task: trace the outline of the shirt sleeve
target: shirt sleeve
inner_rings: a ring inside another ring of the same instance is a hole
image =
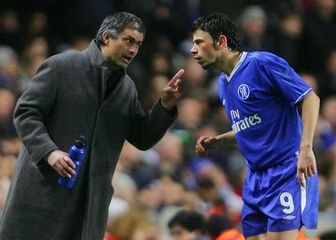
[[[299,102],[303,99],[305,95],[312,91],[312,88],[306,83],[304,81],[287,62],[283,59],[275,56],[276,55],[271,55],[264,59],[262,63],[264,68],[267,75],[266,79],[267,83],[289,102],[293,106]]]

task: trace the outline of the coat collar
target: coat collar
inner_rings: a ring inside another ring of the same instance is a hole
[[[84,54],[85,52],[89,57],[90,61],[92,65],[97,67],[101,67],[105,61],[105,60],[98,46],[95,42],[96,41],[92,40],[88,48],[84,50]]]
[[[106,65],[106,61],[100,49],[94,40],[92,40],[89,46],[86,50],[84,50],[88,55],[90,59],[91,64],[96,67],[105,69],[109,72],[107,69]],[[115,72],[119,74],[117,75],[124,76],[125,76],[126,72],[125,70],[121,69],[117,69],[112,72]]]

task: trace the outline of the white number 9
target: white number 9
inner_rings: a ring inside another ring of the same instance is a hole
[[[283,192],[280,196],[280,201],[281,205],[285,207],[282,211],[287,214],[289,214],[293,212],[294,210],[294,204],[292,195],[288,192]]]

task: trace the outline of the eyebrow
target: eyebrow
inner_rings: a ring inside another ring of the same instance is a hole
[[[135,42],[140,43],[142,43],[142,41],[136,41],[136,40],[133,36],[129,35],[128,35],[123,38],[128,38]]]
[[[193,40],[193,43],[197,43],[205,41],[201,38],[197,38]]]
[[[135,41],[135,38],[130,35],[128,35],[123,38],[130,38]]]

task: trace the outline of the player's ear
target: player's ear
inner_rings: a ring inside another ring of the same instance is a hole
[[[221,48],[222,47],[226,48],[227,46],[227,39],[225,35],[220,35],[218,38],[217,44],[219,48],[220,47]]]

